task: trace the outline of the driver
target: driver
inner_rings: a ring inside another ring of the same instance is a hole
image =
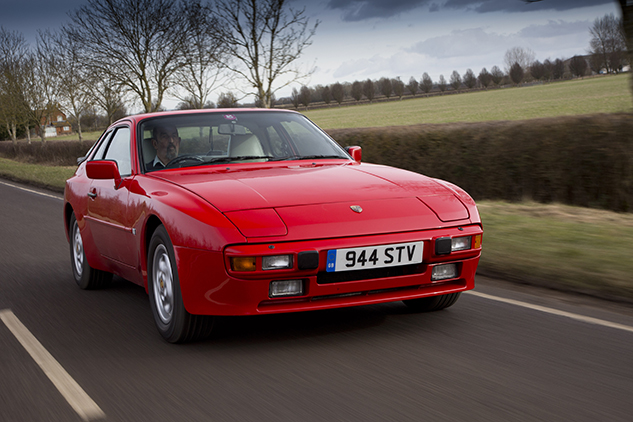
[[[164,168],[170,161],[178,156],[179,148],[181,140],[176,127],[169,125],[158,125],[153,128],[152,137],[152,144],[156,150],[156,157],[152,162],[146,163],[146,170],[149,171],[156,170]]]

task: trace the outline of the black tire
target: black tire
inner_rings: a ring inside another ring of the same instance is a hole
[[[205,339],[210,335],[213,327],[213,317],[202,315],[193,315],[186,311],[182,299],[176,262],[172,244],[164,226],[159,226],[153,234],[149,245],[147,270],[148,278],[148,288],[150,299],[150,305],[157,329],[163,338],[170,343],[181,343]]]
[[[460,291],[456,293],[448,294],[428,297],[417,299],[405,300],[402,302],[414,312],[429,312],[441,310],[452,306],[458,299],[460,295]]]
[[[70,219],[69,229],[71,265],[74,278],[78,286],[82,289],[88,290],[99,289],[106,287],[112,282],[112,274],[101,270],[94,269],[88,264],[83,247],[83,241],[74,212]]]

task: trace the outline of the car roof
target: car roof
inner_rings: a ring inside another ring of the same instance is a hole
[[[162,112],[146,113],[127,116],[110,125],[113,126],[122,121],[130,121],[135,124],[145,119],[169,116],[187,115],[206,114],[220,114],[227,113],[229,114],[243,112],[254,112],[258,113],[275,112],[286,113],[301,114],[295,111],[286,109],[273,109],[251,108],[227,108],[223,109],[205,109],[183,110],[166,111]]]

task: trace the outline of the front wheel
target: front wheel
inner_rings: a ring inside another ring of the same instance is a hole
[[[417,299],[405,300],[402,302],[414,312],[428,312],[441,310],[452,306],[458,299],[460,295],[460,292],[448,294],[428,297]]]
[[[88,263],[85,255],[83,239],[74,213],[72,213],[70,221],[70,232],[69,230],[71,263],[74,279],[79,287],[87,290],[104,288],[110,284],[112,279],[112,274],[107,272],[92,268]]]
[[[150,299],[150,305],[158,330],[165,340],[171,343],[180,343],[197,340],[202,340],[210,335],[213,325],[213,317],[201,315],[193,315],[186,311],[182,299],[177,269],[173,247],[164,226],[159,226],[154,233],[150,242],[148,254],[148,287]]]

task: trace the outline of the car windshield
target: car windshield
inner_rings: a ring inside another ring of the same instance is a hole
[[[147,172],[166,168],[187,167],[209,164],[218,164],[330,158],[350,160],[343,149],[306,118],[300,114],[289,112],[230,112],[180,114],[147,119],[140,124],[139,133],[142,143],[142,155]]]

